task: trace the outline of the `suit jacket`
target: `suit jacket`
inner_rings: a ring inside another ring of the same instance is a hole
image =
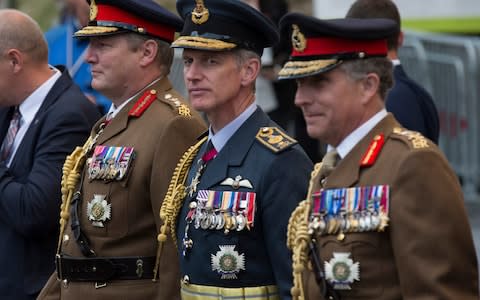
[[[386,101],[386,109],[393,114],[402,126],[410,130],[418,131],[438,145],[439,133],[439,118],[437,109],[433,100],[429,93],[417,83],[408,77],[401,65],[394,66],[394,86],[388,93]]]
[[[419,299],[478,299],[478,280],[477,261],[470,228],[464,206],[461,188],[455,175],[441,151],[432,143],[420,135],[400,129],[398,122],[389,114],[343,158],[327,179],[325,188],[338,188],[385,185],[390,186],[389,223],[384,232],[373,230],[363,232],[345,233],[345,239],[339,239],[337,234],[316,235],[318,249],[317,254],[323,267],[324,262],[332,263],[333,258],[340,253],[347,253],[353,264],[359,262],[359,280],[349,284],[352,290],[338,290],[342,299],[400,300]],[[371,166],[361,166],[360,162],[371,147],[374,136],[384,134],[385,141]],[[320,299],[318,288],[311,275],[304,284],[309,293],[308,299]]]
[[[78,145],[82,144],[88,136],[90,129],[100,116],[95,106],[88,101],[80,90],[72,81],[67,72],[63,72],[46,97],[34,118],[20,144],[9,168],[4,165],[0,166],[0,245],[0,262],[3,266],[0,272],[0,299],[34,299],[54,269],[54,259],[58,226],[59,207],[61,202],[60,185],[62,173],[62,166],[66,156]],[[0,140],[3,140],[9,125],[9,108],[0,108]]]
[[[192,116],[185,116],[179,112],[186,107],[180,95],[173,90],[168,78],[164,78],[147,89],[154,91],[155,99],[148,107],[140,105],[143,92],[124,107],[111,121],[97,139],[96,146],[119,147],[134,147],[133,160],[122,180],[88,179],[89,169],[88,163],[84,168],[78,212],[80,225],[97,257],[155,256],[157,252],[157,237],[161,224],[159,213],[162,202],[168,189],[169,182],[177,162],[183,153],[206,128],[200,116],[192,111]],[[39,299],[159,299],[169,300],[179,299],[179,277],[177,251],[171,239],[163,249],[158,280],[154,283],[152,279],[132,280],[112,280],[104,288],[95,289],[95,282],[86,282],[72,281],[65,285],[58,282],[54,273],[40,295]],[[103,196],[111,207],[111,217],[103,222],[103,227],[96,226],[89,218],[88,207],[97,194]],[[72,220],[71,217],[64,234],[70,238],[63,238],[61,253],[77,258],[84,258],[70,227]],[[136,107],[147,108],[140,115],[134,116],[129,113]],[[103,117],[93,128],[92,135],[96,134],[104,121]],[[94,154],[93,151],[87,155],[91,158]]]
[[[289,217],[299,200],[306,196],[307,181],[313,164],[297,143],[280,152],[276,153],[259,142],[255,137],[261,127],[269,126],[278,127],[259,107],[255,112],[233,135],[213,160],[208,163],[201,177],[197,190],[244,192],[256,192],[256,208],[254,226],[249,230],[245,228],[239,231],[232,229],[228,234],[224,234],[224,227],[220,229],[195,229],[192,223],[187,233],[193,241],[193,247],[187,251],[185,256],[181,255],[180,262],[182,277],[188,276],[191,284],[222,287],[249,287],[269,285],[275,285],[279,288],[281,299],[290,299],[290,288],[292,283],[290,254],[286,246],[286,230]],[[244,256],[244,270],[234,270],[234,278],[227,279],[222,276],[212,261],[225,253],[226,246],[232,247],[239,257]],[[186,197],[178,217],[177,238],[180,254],[183,250],[182,246],[186,225],[185,219],[189,209],[190,202],[196,198],[196,194]],[[221,185],[226,178],[234,179],[238,176],[249,181],[253,187],[242,186],[235,188],[233,184]],[[206,147],[204,143],[191,167],[187,184],[191,181],[198,168],[197,162]]]

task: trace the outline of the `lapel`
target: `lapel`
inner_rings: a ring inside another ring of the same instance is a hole
[[[15,168],[16,164],[19,159],[22,160],[24,159],[20,156],[29,153],[33,150],[32,145],[32,141],[34,141],[38,135],[39,124],[42,124],[41,120],[46,117],[51,106],[55,104],[66,90],[72,86],[73,82],[69,74],[63,66],[59,66],[55,68],[57,68],[62,74],[51,88],[29,126],[21,142],[18,147],[16,154],[11,163],[10,168]]]
[[[0,146],[2,144],[10,124],[10,120],[14,110],[14,107],[4,107],[0,109]]]
[[[256,111],[241,126],[233,135],[218,154],[215,159],[208,164],[200,181],[201,188],[210,188],[227,178],[229,168],[241,166],[252,145],[255,141],[255,137],[260,127],[269,125],[270,120],[266,114],[262,110],[257,107]],[[202,145],[202,150],[205,150],[206,144]]]
[[[135,106],[136,102],[141,98],[146,90],[156,89],[158,93],[163,93],[171,89],[171,85],[166,76],[153,85],[140,91],[137,96],[133,99],[124,107],[120,111],[105,128],[102,134],[97,138],[97,144],[101,144],[122,132],[128,127],[128,123],[131,118],[136,118],[135,116],[131,116],[130,113],[131,109]],[[97,123],[95,126],[95,132],[98,132],[98,128],[100,124],[104,121],[106,116],[103,116]]]
[[[360,176],[361,170],[369,167],[361,167],[360,163],[363,157],[368,150],[373,138],[378,134],[383,134],[386,141],[392,132],[394,127],[400,126],[391,113],[390,113],[371,130],[350,152],[345,158],[344,157],[329,176],[325,188],[346,187],[354,186],[358,181]]]

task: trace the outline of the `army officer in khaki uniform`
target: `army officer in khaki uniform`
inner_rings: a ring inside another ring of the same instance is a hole
[[[183,153],[205,129],[203,122],[185,103],[171,85],[167,77],[173,57],[173,51],[170,47],[175,32],[183,25],[180,19],[151,0],[97,0],[90,3],[90,24],[74,34],[79,38],[89,38],[90,43],[85,60],[91,65],[93,87],[110,98],[113,104],[108,114],[95,125],[89,141],[70,156],[65,163],[62,186],[63,200],[61,216],[61,231],[56,265],[57,269],[41,293],[39,299],[159,299],[170,300],[179,298],[179,276],[177,252],[171,239],[165,242],[162,249],[162,260],[157,260],[158,236],[161,225],[160,208],[177,162]]]
[[[384,100],[387,90],[392,86],[392,65],[386,58],[387,51],[386,38],[397,29],[395,21],[380,19],[352,19],[320,20],[298,14],[289,14],[281,20],[282,32],[292,40],[293,54],[280,73],[281,78],[296,78],[298,85],[295,102],[303,111],[309,135],[328,144],[328,151],[321,164],[317,164],[312,174],[308,197],[294,212],[290,221],[288,243],[293,251],[294,269],[294,286],[292,293],[295,299],[366,299],[372,300],[449,299],[479,299],[478,288],[477,260],[459,183],[447,160],[434,143],[418,133],[402,128],[392,115],[386,112]]]

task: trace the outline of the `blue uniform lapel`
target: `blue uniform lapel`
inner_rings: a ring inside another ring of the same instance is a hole
[[[241,166],[250,148],[255,141],[255,137],[260,127],[269,125],[269,120],[266,114],[261,109],[257,108],[257,109],[227,142],[224,147],[218,154],[215,159],[208,164],[200,181],[200,189],[208,189],[222,181],[228,177],[228,169],[231,167]],[[204,149],[205,145],[201,147]]]

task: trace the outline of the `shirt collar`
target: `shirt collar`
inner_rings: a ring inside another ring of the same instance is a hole
[[[41,85],[31,94],[19,105],[19,110],[21,114],[24,124],[30,124],[34,118],[39,109],[43,103],[47,95],[50,91],[55,83],[61,75],[61,72],[57,69],[53,67],[50,67],[54,74],[46,81]]]
[[[209,140],[212,140],[212,143],[217,151],[217,152],[221,152],[220,151],[231,137],[248,118],[256,111],[257,107],[256,103],[253,103],[245,109],[240,115],[224,127],[216,133],[214,134],[210,125],[209,130]]]
[[[353,147],[361,141],[379,122],[387,116],[387,111],[384,109],[382,109],[359,127],[347,136],[336,148],[337,152],[342,159],[347,156],[349,152],[353,149]],[[328,144],[327,151],[329,151],[334,147]]]

